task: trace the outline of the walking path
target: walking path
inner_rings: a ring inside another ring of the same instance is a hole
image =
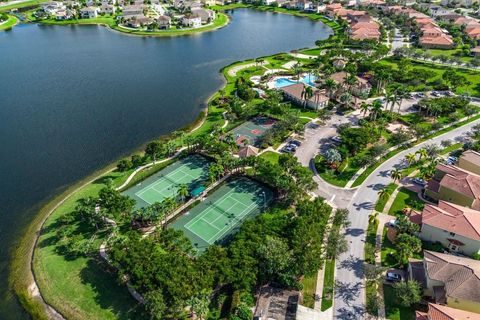
[[[264,61],[260,63],[258,62],[254,62],[240,65],[230,68],[227,73],[228,73],[229,76],[235,77],[239,71],[255,66],[264,66],[269,63],[266,61]]]
[[[377,267],[381,267],[381,248],[383,235],[383,231],[385,227],[386,223],[395,218],[396,217],[385,214],[380,214],[378,218],[379,222],[376,235],[376,243],[375,264]],[[378,319],[385,319],[386,316],[384,304],[380,304],[378,311]],[[383,285],[380,284],[378,288],[378,295],[383,299]]]
[[[389,197],[389,198],[384,207],[383,212],[384,213],[388,213],[392,205],[395,200],[400,189],[400,186],[397,185],[396,189],[395,189]]]
[[[300,53],[290,53],[290,55],[296,58],[305,59],[315,59],[319,56],[313,55],[308,55]]]

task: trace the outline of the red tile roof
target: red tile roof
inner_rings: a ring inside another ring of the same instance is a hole
[[[429,320],[480,320],[480,314],[462,310],[449,307],[437,304],[429,303],[429,310],[428,312]]]
[[[480,241],[480,211],[458,205],[444,201],[439,201],[438,206],[426,204],[423,210],[421,223],[461,235],[467,238]]]

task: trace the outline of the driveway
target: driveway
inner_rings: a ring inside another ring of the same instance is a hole
[[[303,166],[308,167],[314,172],[315,172],[313,161],[314,157],[322,150],[332,144],[331,143],[330,139],[337,135],[337,128],[340,124],[347,123],[357,124],[359,117],[359,112],[354,112],[346,116],[333,115],[330,120],[327,121],[325,125],[317,125],[313,123],[307,124],[304,134],[304,140],[301,146],[297,148],[295,155]],[[313,177],[318,184],[318,188],[313,192],[329,201],[337,207],[345,208],[348,204],[353,194],[354,190],[337,187],[326,182],[318,176]]]
[[[399,166],[403,165],[405,155],[414,152],[428,144],[439,144],[443,140],[463,141],[468,133],[474,125],[480,123],[480,120],[476,120],[471,123],[429,140],[407,150],[401,152],[378,167],[355,192],[348,206],[349,214],[349,219],[352,225],[345,231],[347,240],[350,246],[349,250],[337,259],[336,268],[336,283],[334,307],[334,319],[361,319],[365,317],[365,296],[363,272],[365,232],[368,226],[368,218],[373,209],[378,197],[378,191],[390,183],[392,180],[389,175],[390,171]]]

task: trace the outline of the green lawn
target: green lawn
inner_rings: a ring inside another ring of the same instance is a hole
[[[388,195],[383,197],[379,197],[379,198],[375,206],[375,210],[379,212],[383,212],[385,206],[389,199],[391,195],[397,187],[398,186],[394,183],[390,183],[386,188]]]
[[[367,250],[367,245],[371,247],[371,248],[375,248],[376,246],[376,235],[379,223],[379,219],[376,219],[374,224],[369,223],[367,230],[366,240],[365,251],[365,261],[370,264],[375,264],[375,256],[374,251]]]
[[[99,179],[82,188],[56,209],[46,222],[36,248],[33,263],[36,279],[45,300],[68,318],[83,319],[128,319],[137,317],[137,304],[130,295],[124,285],[119,284],[114,275],[106,272],[97,255],[93,257],[69,257],[62,253],[57,234],[56,235],[58,219],[75,209],[77,199],[96,195],[103,186],[106,179],[112,179],[117,186],[128,174],[113,172],[104,175]],[[94,242],[94,247],[98,247],[106,235],[101,233]],[[83,230],[82,224],[75,224],[79,231]]]
[[[7,15],[8,17],[8,19],[0,24],[0,31],[9,30],[15,25],[18,23],[18,18],[15,18],[17,17],[11,15]]]
[[[49,1],[47,0],[30,0],[32,1],[27,1],[19,3],[17,3],[6,5],[0,7],[0,12],[4,12],[9,11],[13,9],[16,9],[28,7],[33,7],[45,2]]]
[[[302,286],[303,305],[309,308],[314,308],[316,287],[317,279],[317,273],[312,274],[314,275],[306,276],[304,277],[301,282]]]
[[[341,187],[345,187],[349,180],[355,175],[359,168],[355,167],[350,167],[347,159],[339,166],[338,170],[328,168],[324,162],[316,159],[315,164],[318,174],[327,182],[333,185]]]
[[[387,228],[385,228],[382,237],[381,256],[381,260],[382,266],[391,268],[395,267],[399,264],[398,263],[395,257],[396,250],[394,244],[388,239],[386,235],[387,233]]]
[[[467,62],[471,61],[473,57],[459,55],[455,55],[458,53],[462,53],[462,50],[460,49],[452,49],[448,50],[436,49],[428,49],[427,52],[434,56],[444,55],[450,57],[454,56],[458,56],[462,61]]]
[[[269,151],[262,153],[260,156],[260,158],[262,158],[274,164],[278,163],[279,158],[280,154],[270,151]]]
[[[415,320],[415,310],[413,307],[407,308],[400,306],[397,302],[398,300],[396,296],[395,291],[393,287],[389,285],[384,285],[383,290],[384,288],[384,296],[385,310],[387,319],[396,320]]]
[[[321,310],[324,311],[332,307],[333,303],[334,278],[335,260],[331,259],[333,260],[326,260],[325,265],[324,284],[323,288],[321,306]]]
[[[417,68],[421,68],[430,72],[431,76],[428,80],[428,82],[431,82],[441,78],[442,74],[447,70],[455,70],[458,74],[466,77],[470,84],[458,88],[454,91],[459,94],[463,93],[467,93],[472,96],[480,97],[480,72],[467,69],[461,68],[454,66],[445,66],[432,64],[432,63],[416,61],[411,60],[412,67]],[[397,61],[391,58],[387,58],[380,61],[380,63],[398,68],[397,65]],[[411,88],[413,91],[421,89],[420,87],[416,88]]]
[[[398,216],[402,216],[402,210],[407,207],[414,209],[419,210],[423,209],[424,203],[418,196],[416,192],[406,189],[402,187],[399,191],[389,211],[390,215]]]

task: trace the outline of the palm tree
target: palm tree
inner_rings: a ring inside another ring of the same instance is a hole
[[[368,111],[370,107],[367,103],[363,102],[362,102],[359,108],[360,108],[361,111],[363,111],[364,118],[365,116]]]
[[[428,157],[428,154],[426,149],[422,148],[418,150],[417,149],[416,154],[420,155],[419,156],[419,160],[421,160]]]
[[[310,86],[304,85],[303,88],[302,94],[301,96],[303,100],[303,107],[306,108],[308,100],[313,96],[313,90]]]
[[[301,64],[297,63],[293,66],[293,71],[295,74],[297,78],[297,83],[299,83],[300,79],[300,75],[302,71],[300,67],[300,65]]]
[[[381,112],[382,106],[381,100],[377,99],[376,100],[375,99],[371,105],[371,111],[370,115],[372,120],[374,121],[376,120],[378,115]]]
[[[177,191],[177,195],[184,201],[186,197],[187,197],[189,193],[188,186],[185,184],[181,184],[178,189]]]
[[[329,78],[328,77],[325,81],[324,86],[327,92],[327,96],[329,97],[330,100],[333,96],[333,93],[337,86],[337,84],[333,79]]]
[[[393,180],[394,178],[394,182],[395,182],[399,181],[403,176],[399,169],[395,169],[390,172],[390,175]]]
[[[375,224],[378,218],[379,214],[378,212],[373,212],[375,213],[370,214],[369,219],[369,224]],[[383,190],[386,191],[385,187],[384,189],[380,190],[379,193]],[[388,194],[387,192],[384,193]]]
[[[409,165],[411,165],[411,164],[416,162],[417,158],[416,160],[416,154],[412,153],[405,155],[405,158]]]

